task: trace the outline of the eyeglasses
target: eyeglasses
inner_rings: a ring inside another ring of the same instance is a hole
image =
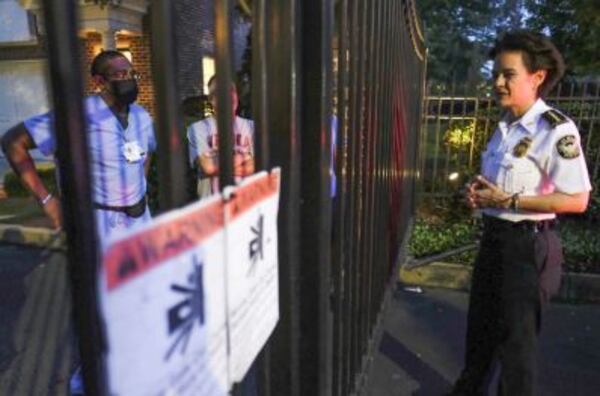
[[[112,80],[126,80],[130,79],[139,80],[141,76],[138,72],[133,69],[126,69],[128,70],[123,70],[117,71],[110,73],[105,74],[105,77]]]

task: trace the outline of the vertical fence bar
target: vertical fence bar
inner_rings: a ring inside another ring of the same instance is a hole
[[[302,106],[302,118],[303,132],[301,136],[302,157],[301,196],[302,203],[301,210],[301,259],[304,264],[301,268],[300,300],[301,308],[301,394],[326,395],[331,394],[331,330],[332,322],[330,305],[331,219],[331,206],[329,193],[331,96],[331,55],[333,4],[332,0],[322,0],[311,2],[302,2]]]
[[[267,83],[268,68],[267,57],[267,47],[269,43],[267,39],[267,29],[266,0],[254,0],[252,8],[252,105],[255,130],[256,166],[258,170],[264,170],[268,168],[269,160],[269,132],[266,127],[268,124]]]
[[[344,304],[346,297],[344,264],[346,259],[345,252],[344,238],[346,223],[344,213],[346,208],[348,183],[347,175],[348,159],[347,155],[348,149],[347,143],[348,139],[347,116],[348,100],[347,96],[349,76],[348,69],[349,36],[348,27],[348,0],[341,0],[338,6],[338,34],[338,60],[337,93],[337,131],[335,131],[337,139],[334,155],[334,170],[336,177],[336,194],[333,199],[332,238],[332,271],[334,296],[333,303],[334,318],[333,327],[333,352],[332,395],[342,396],[342,386],[344,363],[344,336],[343,327],[347,325],[344,313]]]
[[[354,169],[353,174],[353,230],[350,243],[352,247],[351,261],[352,283],[351,288],[353,296],[351,310],[351,318],[349,322],[349,326],[351,341],[350,348],[348,385],[351,389],[353,385],[354,374],[356,370],[356,356],[358,353],[358,342],[357,327],[360,296],[359,292],[360,274],[359,256],[360,248],[360,235],[359,231],[361,215],[360,197],[361,191],[361,186],[360,179],[361,175],[362,141],[362,132],[364,116],[364,90],[366,71],[366,51],[365,38],[367,30],[366,21],[367,1],[360,2],[360,9],[357,3],[358,22],[361,27],[358,33],[357,41],[359,56],[359,61],[357,66],[358,74],[356,93],[356,123],[354,131],[355,144],[353,156],[352,160]]]
[[[160,151],[158,158],[159,200],[161,210],[166,210],[181,206],[187,202],[186,189],[186,145],[182,132],[182,120],[176,79],[177,67],[177,59],[173,21],[174,10],[172,2],[168,0],[159,0],[152,3],[152,59],[154,82],[156,93],[155,97],[157,105],[157,138]]]
[[[600,102],[600,80],[595,82],[596,89],[594,95],[590,99],[591,109],[589,118],[588,133],[586,147],[586,156],[588,155],[592,142],[592,137],[594,129],[594,125],[599,113],[598,110]],[[600,142],[599,144],[598,151],[600,151]]]
[[[251,77],[252,91],[252,110],[254,122],[255,165],[257,171],[269,169],[269,132],[266,128],[268,124],[267,81],[268,70],[267,57],[267,29],[266,0],[255,0],[252,4],[252,68]],[[267,342],[257,359],[258,375],[258,393],[265,396],[271,396],[272,392],[271,383],[271,344]]]
[[[479,97],[475,97],[474,113],[473,126],[473,134],[471,135],[469,149],[469,158],[468,167],[469,173],[472,173],[473,167],[473,160],[475,144],[475,136],[477,132],[478,119],[479,105],[480,100]]]
[[[217,95],[217,107],[218,109],[216,113],[219,144],[219,183],[221,189],[228,185],[233,184],[233,136],[232,129],[233,113],[231,97],[232,71],[232,53],[231,20],[234,7],[232,0],[221,0],[215,3],[215,40]]]
[[[437,185],[436,185],[438,169],[438,161],[440,150],[441,119],[441,117],[443,102],[442,94],[438,93],[438,98],[437,118],[436,127],[434,133],[435,141],[434,145],[433,164],[433,171],[431,175],[431,192],[435,192]],[[424,143],[427,144],[427,142]]]
[[[488,97],[487,99],[486,116],[483,141],[486,142],[488,141],[488,138],[490,134],[490,127],[491,123],[490,121],[491,113],[491,109],[493,101],[492,99]]]
[[[581,123],[584,118],[584,112],[586,95],[588,83],[588,81],[585,81],[581,83],[581,87],[582,87],[579,95],[580,97],[579,109],[579,113],[576,125],[577,125],[578,130],[581,130]]]
[[[108,394],[106,375],[103,358],[105,340],[98,311],[97,278],[99,259],[95,236],[97,232],[93,212],[90,179],[89,155],[83,103],[83,89],[79,51],[77,13],[78,7],[75,1],[58,1],[44,0],[43,5],[48,41],[49,64],[53,104],[55,108],[56,156],[60,173],[61,200],[64,219],[64,228],[67,235],[69,270],[74,316],[82,365],[83,376],[86,393],[100,396]]]
[[[348,125],[347,138],[348,146],[345,157],[347,168],[346,182],[347,188],[345,198],[348,202],[345,209],[344,216],[347,220],[347,226],[344,230],[343,241],[344,250],[349,253],[345,254],[343,263],[345,275],[344,280],[345,297],[343,310],[344,325],[342,329],[343,345],[342,378],[341,395],[346,395],[350,393],[354,341],[353,334],[353,324],[355,304],[355,283],[356,273],[354,264],[355,260],[353,255],[355,242],[353,238],[355,234],[356,220],[356,204],[355,195],[356,187],[355,176],[357,171],[356,160],[358,127],[360,114],[359,105],[359,95],[360,67],[362,56],[360,45],[360,37],[362,28],[359,17],[360,13],[359,2],[351,1],[349,5],[350,30],[349,35],[350,63],[349,90],[348,88],[349,102]]]
[[[372,232],[370,244],[371,244],[372,270],[370,289],[369,309],[370,313],[368,323],[369,327],[367,334],[369,342],[368,351],[372,350],[374,324],[377,317],[381,301],[380,287],[382,286],[382,268],[385,262],[382,258],[382,254],[385,250],[385,236],[381,231],[382,217],[385,204],[381,200],[383,186],[382,181],[385,170],[384,159],[384,148],[389,140],[387,133],[389,129],[389,116],[388,109],[390,100],[389,95],[390,80],[388,73],[390,68],[389,59],[389,34],[391,27],[389,17],[390,13],[388,0],[383,0],[380,6],[381,41],[382,53],[379,74],[379,97],[380,111],[379,122],[376,128],[375,155],[373,196],[373,206],[371,220],[371,226]]]
[[[379,49],[378,62],[376,72],[375,91],[376,121],[373,126],[371,148],[371,175],[370,179],[368,228],[369,232],[368,245],[368,259],[369,263],[368,288],[366,303],[366,327],[364,336],[366,342],[363,372],[367,366],[368,361],[368,353],[370,349],[371,333],[374,319],[377,313],[375,303],[378,299],[379,292],[376,288],[378,281],[379,266],[382,264],[377,261],[375,246],[376,246],[378,233],[375,219],[378,219],[377,194],[380,155],[379,151],[385,128],[385,71],[386,50],[385,33],[387,26],[385,22],[385,0],[379,0],[377,7],[377,13],[376,26],[378,27],[377,38]]]
[[[361,353],[361,331],[363,315],[362,309],[364,276],[365,272],[363,257],[364,245],[364,220],[365,204],[364,200],[365,190],[365,185],[364,181],[366,169],[365,170],[366,131],[368,127],[370,106],[369,97],[369,91],[371,79],[372,47],[370,47],[371,25],[369,16],[372,12],[372,0],[365,0],[364,23],[361,40],[362,51],[365,56],[362,63],[363,68],[360,91],[361,102],[360,113],[360,125],[358,131],[358,140],[357,157],[358,171],[356,176],[357,184],[356,198],[357,202],[356,209],[357,213],[355,241],[356,251],[354,256],[356,272],[355,285],[356,295],[355,318],[352,322],[354,342],[352,376],[356,373],[360,367]]]
[[[446,144],[445,157],[444,164],[444,172],[442,175],[442,187],[444,192],[448,192],[448,179],[450,159],[452,149],[450,144]],[[450,107],[447,128],[449,130],[451,130],[454,119],[454,113],[456,98],[456,81],[453,81],[451,90],[450,99]]]
[[[368,325],[368,302],[370,290],[371,263],[370,256],[370,243],[371,231],[369,227],[371,215],[371,197],[373,150],[374,135],[378,109],[376,101],[377,85],[377,74],[381,44],[377,40],[378,26],[377,22],[378,10],[378,0],[371,0],[370,7],[368,42],[367,47],[369,51],[368,66],[368,80],[366,92],[367,97],[366,120],[363,137],[364,141],[363,151],[364,155],[364,161],[362,178],[363,188],[362,200],[363,204],[362,208],[361,239],[362,250],[359,257],[360,261],[362,277],[360,285],[361,289],[361,299],[359,304],[360,316],[358,333],[359,341],[359,353],[357,362],[359,369],[363,367],[365,359],[366,336]]]
[[[298,18],[300,11],[300,3],[294,0],[286,2],[266,2],[267,35],[269,42],[266,53],[268,74],[267,79],[267,98],[269,110],[266,127],[269,132],[269,166],[281,166],[281,187],[279,213],[278,217],[280,318],[276,328],[269,342],[270,346],[271,361],[276,363],[271,366],[271,387],[274,395],[299,396],[301,391],[299,356],[300,352],[299,299],[300,235],[300,136],[300,98],[298,79],[301,73],[299,51],[300,38]]]

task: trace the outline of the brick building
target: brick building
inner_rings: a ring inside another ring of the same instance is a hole
[[[47,57],[42,14],[39,0],[5,0],[0,3],[0,11],[9,22],[4,28],[0,27],[0,109],[0,134],[20,120],[49,108],[46,84]],[[151,49],[151,30],[150,19],[152,11],[151,0],[79,0],[81,53],[86,93],[94,92],[89,77],[89,65],[92,58],[103,49],[118,49],[130,58],[134,67],[142,76],[139,82],[140,92],[138,102],[154,115],[154,92],[152,84]],[[200,95],[203,91],[204,79],[214,73],[213,55],[214,51],[214,0],[174,0],[175,30],[178,56],[177,63],[179,90],[182,99]],[[247,19],[238,14],[233,32],[235,53],[234,66],[239,69],[250,28]],[[14,31],[23,31],[19,35]]]

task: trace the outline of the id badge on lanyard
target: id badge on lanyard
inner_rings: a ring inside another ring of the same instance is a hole
[[[146,153],[140,145],[138,141],[131,141],[125,143],[123,147],[123,153],[128,163],[135,163],[143,160]]]

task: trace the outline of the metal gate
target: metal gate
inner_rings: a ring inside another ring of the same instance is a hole
[[[254,0],[252,4],[252,96],[255,125],[257,170],[281,166],[282,187],[279,220],[280,323],[257,361],[260,395],[345,395],[358,392],[386,292],[390,289],[401,239],[405,237],[414,207],[415,183],[418,177],[417,159],[426,59],[424,44],[413,0],[358,0],[280,1]],[[92,213],[82,100],[81,66],[77,61],[77,1],[44,1],[56,122],[58,152],[69,255],[70,269],[75,314],[86,385],[90,394],[106,394],[106,380],[101,358],[103,346],[94,290],[98,258],[93,237],[94,223]],[[176,66],[171,0],[154,0],[152,4],[152,56],[157,107],[159,199],[162,210],[183,206],[188,201],[185,185],[185,150],[175,76]],[[231,105],[227,88],[232,78],[231,21],[233,0],[215,1],[215,35],[218,90],[221,186],[233,183],[232,142],[228,117]],[[335,178],[335,196],[332,192],[332,174]]]

